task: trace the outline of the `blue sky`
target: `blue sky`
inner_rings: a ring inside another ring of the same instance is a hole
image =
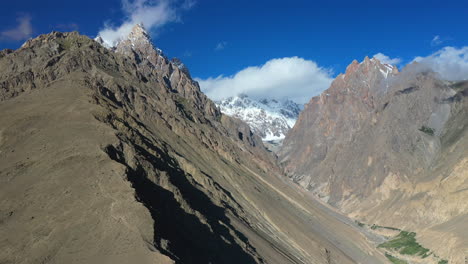
[[[468,44],[468,1],[283,1],[252,1],[240,0],[234,1],[196,0],[129,0],[126,6],[121,0],[85,1],[3,1],[0,11],[0,48],[17,48],[24,42],[24,38],[55,30],[64,31],[76,30],[93,38],[106,25],[120,26],[131,14],[127,6],[139,2],[149,7],[166,2],[174,16],[150,28],[154,43],[170,57],[180,57],[189,68],[192,74],[202,80],[220,75],[231,76],[250,66],[260,66],[272,59],[297,56],[314,62],[332,76],[344,71],[347,65],[354,59],[362,60],[364,56],[372,56],[378,52],[400,60],[400,66],[411,61],[417,56],[428,56],[446,46],[461,48]],[[20,34],[14,34],[20,28]],[[23,28],[18,27],[23,22]]]

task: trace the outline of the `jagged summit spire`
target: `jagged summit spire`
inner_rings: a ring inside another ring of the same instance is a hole
[[[180,59],[175,58],[170,60],[164,55],[162,51],[154,46],[150,36],[144,27],[140,22],[139,24],[134,25],[128,36],[117,44],[114,49],[115,52],[130,57],[135,58],[136,62],[142,67],[141,70],[149,72],[157,69],[159,75],[167,77],[171,82],[180,79],[181,72],[192,82],[190,73]],[[177,74],[173,74],[176,70]]]
[[[127,42],[124,44],[129,44],[133,46],[133,47],[138,46],[144,45],[149,46],[153,46],[151,38],[142,23],[139,23],[134,26],[131,31],[125,39],[119,42],[118,47],[120,43]]]
[[[128,33],[128,34],[120,36],[117,40],[111,41],[107,40],[107,42],[103,35],[98,35],[94,40],[96,41],[107,48],[111,49],[115,49],[122,43],[124,43],[129,44],[138,42],[142,43],[151,44],[152,46],[152,40],[143,23],[139,23],[134,25]]]
[[[118,43],[115,47],[115,51],[119,53],[130,55],[134,52],[139,55],[143,57],[153,56],[153,53],[156,53],[158,55],[162,55],[162,50],[155,48],[153,44],[150,36],[142,23],[134,25],[127,37],[118,42]]]
[[[161,72],[158,73],[164,72],[163,76],[166,74],[169,79],[176,68],[177,70],[184,73],[190,80],[191,78],[190,73],[180,59],[176,58],[170,60],[164,55],[162,51],[154,46],[150,36],[142,23],[139,23],[134,25],[128,35],[120,40],[114,47],[110,47],[111,50],[129,57],[135,58],[135,60],[143,65],[151,65],[151,67],[145,70],[150,71],[157,69]],[[101,38],[98,36],[95,40],[105,46]]]
[[[380,74],[385,78],[389,77],[387,76],[398,74],[398,68],[394,65],[383,63],[378,59],[374,57],[370,59],[367,55],[360,64],[357,60],[353,60],[351,64],[346,68],[345,74],[341,75],[343,79],[344,77],[348,78],[352,75],[357,74],[363,74],[368,77],[370,73],[376,72]]]
[[[371,61],[369,57],[367,56],[366,55],[363,62],[365,63],[369,63]]]
[[[146,31],[146,30],[143,23],[141,22],[139,23],[138,23],[133,27],[136,28],[140,28]]]
[[[151,39],[143,24],[144,23],[138,23],[133,27],[131,31],[127,37],[127,39],[131,39],[133,38],[138,39],[142,38],[141,39],[151,42]]]

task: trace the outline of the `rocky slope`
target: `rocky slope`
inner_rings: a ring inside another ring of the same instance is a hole
[[[451,84],[440,80],[434,72],[423,72],[418,64],[409,65],[399,73],[395,67],[381,63],[376,59],[366,58],[362,63],[355,61],[347,67],[346,74],[340,74],[328,89],[319,96],[312,98],[300,115],[297,123],[285,139],[279,155],[284,168],[292,179],[322,199],[357,219],[369,223],[416,231],[423,244],[454,263],[463,263],[468,239],[468,206],[464,201],[468,201],[467,130],[468,92],[466,83]]]
[[[290,100],[263,99],[257,100],[250,98],[246,95],[241,95],[214,102],[224,114],[238,118],[247,123],[252,128],[253,132],[261,137],[263,141],[267,141],[282,140],[288,132],[294,125],[302,108],[302,106]]]
[[[381,263],[386,260],[357,229],[283,179],[273,157],[265,150],[259,137],[254,135],[245,123],[222,114],[211,100],[206,97],[179,62],[169,60],[154,47],[141,26],[136,26],[128,38],[112,49],[105,48],[97,42],[77,33],[52,33],[30,40],[17,51],[7,50],[0,52],[0,215],[0,263]]]

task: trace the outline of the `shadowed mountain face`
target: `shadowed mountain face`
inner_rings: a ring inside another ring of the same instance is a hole
[[[294,127],[287,136],[279,153],[280,159],[289,177],[325,201],[363,222],[417,231],[418,237],[423,244],[455,263],[462,263],[468,239],[467,226],[468,205],[464,202],[468,200],[467,118],[468,104],[467,89],[465,83],[449,83],[440,81],[433,72],[421,72],[418,64],[408,65],[400,74],[393,66],[381,64],[378,60],[366,58],[361,64],[355,61],[347,68],[346,74],[340,74],[328,89],[319,96],[313,98],[305,107]]]
[[[306,193],[285,181],[274,159],[245,123],[222,114],[202,92],[178,60],[170,61],[158,50],[154,48],[143,29],[138,25],[128,38],[112,49],[105,48],[97,42],[76,33],[51,33],[29,41],[17,51],[4,50],[0,54],[0,216],[0,263],[357,263],[381,263],[384,257],[354,228],[325,207],[309,198]]]

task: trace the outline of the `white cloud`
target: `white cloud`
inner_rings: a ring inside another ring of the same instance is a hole
[[[221,41],[223,42],[220,42],[216,45],[215,50],[216,51],[220,51],[226,48],[227,44],[227,42],[225,41]]]
[[[330,70],[320,67],[313,61],[307,60],[297,57],[287,57],[267,61],[264,65],[248,67],[229,77],[219,76],[215,78],[209,78],[204,80],[197,78],[196,79],[200,84],[202,91],[206,93],[209,97],[215,100],[219,100],[226,97],[238,95],[242,93],[246,94],[252,97],[262,98],[266,97],[275,98],[282,98],[287,97],[299,103],[304,103],[310,100],[311,97],[317,95],[330,86],[332,79],[332,74]]]
[[[386,64],[395,65],[399,64],[401,61],[401,59],[399,58],[391,58],[386,55],[382,53],[378,53],[373,56],[373,57],[377,59],[382,63]]]
[[[153,30],[158,29],[170,22],[175,22],[180,20],[179,14],[181,10],[185,10],[193,7],[195,3],[193,0],[186,0],[183,2],[176,0],[122,0],[122,7],[126,17],[125,21],[119,26],[113,26],[108,23],[106,23],[103,29],[98,34],[108,46],[114,46],[118,40],[125,37],[130,33],[133,26],[139,23],[143,24],[147,30]]]
[[[439,35],[436,35],[431,41],[431,45],[433,46],[437,46],[441,44],[442,44],[443,41],[442,40]]]
[[[32,36],[32,32],[31,17],[28,15],[20,15],[17,19],[18,25],[14,28],[0,32],[0,39],[14,41],[26,40]]]
[[[457,80],[468,80],[468,46],[466,46],[461,48],[445,47],[434,53],[426,57],[416,57],[413,61],[417,62],[424,66],[426,66],[434,71],[439,73],[443,79],[448,80],[456,81]]]

